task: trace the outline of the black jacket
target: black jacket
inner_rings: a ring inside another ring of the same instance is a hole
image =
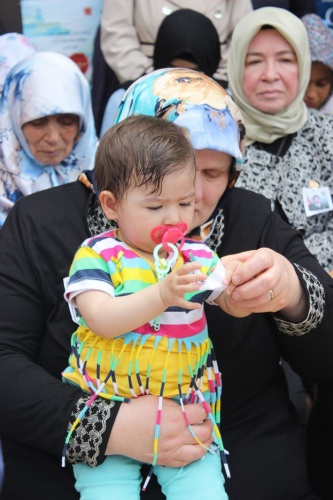
[[[81,392],[61,381],[61,372],[67,365],[71,334],[75,327],[63,296],[63,277],[67,276],[76,249],[89,234],[86,217],[88,204],[92,194],[81,183],[72,183],[28,196],[16,203],[0,232],[0,433],[3,444],[5,459],[5,481],[2,499],[9,500],[60,500],[73,500],[79,497],[74,490],[70,467],[60,468],[61,454],[70,414]],[[324,319],[319,326],[302,337],[291,337],[280,332],[270,314],[256,314],[244,319],[236,319],[228,316],[217,307],[207,306],[208,325],[223,377],[222,412],[222,433],[226,449],[230,452],[229,462],[232,478],[225,483],[230,500],[287,500],[314,499],[307,478],[304,432],[288,399],[286,383],[279,362],[282,354],[300,374],[311,380],[327,382],[333,380],[333,331],[333,282],[304,247],[301,236],[270,211],[269,201],[259,195],[235,188],[225,208],[225,233],[219,254],[223,255],[266,246],[284,254],[287,258],[310,270],[323,284],[326,296]],[[144,495],[144,499],[158,498],[150,485]],[[113,421],[111,418],[102,440],[106,445]]]

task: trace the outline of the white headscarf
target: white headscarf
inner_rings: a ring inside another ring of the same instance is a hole
[[[228,81],[233,98],[240,108],[244,119],[248,144],[257,141],[270,144],[279,138],[297,131],[304,125],[307,119],[307,109],[303,99],[306,90],[310,79],[311,61],[308,39],[306,30],[301,20],[285,9],[272,7],[265,7],[253,11],[238,22],[233,32],[228,63]],[[246,98],[243,91],[243,80],[245,61],[248,48],[251,41],[264,25],[268,25],[277,30],[289,43],[295,52],[297,58],[299,71],[299,82],[297,95],[294,101],[286,108],[280,112],[273,115],[262,112],[253,107]]]
[[[76,64],[69,58],[59,53],[51,52],[37,52],[16,64],[9,73],[6,78],[0,104],[0,227],[10,209],[19,198],[44,189],[76,180],[81,170],[92,169],[97,142],[91,103],[90,90],[88,82]],[[59,165],[41,165],[32,155],[23,133],[22,126],[28,122],[43,117],[61,113],[79,115],[79,137],[70,154]]]

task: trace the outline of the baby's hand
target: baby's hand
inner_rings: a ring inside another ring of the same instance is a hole
[[[199,271],[201,267],[200,262],[190,262],[185,264],[175,271],[169,274],[158,283],[161,298],[166,308],[173,306],[177,306],[189,309],[197,309],[201,307],[201,304],[188,301],[184,298],[184,294],[199,290],[202,284],[207,278],[207,276]]]

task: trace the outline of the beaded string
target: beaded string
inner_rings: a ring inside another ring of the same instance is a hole
[[[166,380],[166,371],[168,362],[174,339],[169,339],[169,343],[168,350],[162,374],[162,380],[158,402],[158,406],[157,417],[155,426],[154,445],[154,451],[152,464],[150,470],[141,490],[145,491],[150,480],[157,462],[158,445],[162,412],[163,397]],[[158,254],[161,248],[165,248],[162,242],[155,247],[153,254],[154,258],[154,264],[158,281],[161,281],[169,272],[173,263],[177,260],[179,252],[176,246],[172,243],[168,243],[169,247],[172,249],[173,253],[172,257],[167,259],[160,258]],[[160,329],[160,322],[158,316],[148,323],[157,331]],[[149,362],[146,385],[146,392],[149,391],[148,387],[151,365]]]

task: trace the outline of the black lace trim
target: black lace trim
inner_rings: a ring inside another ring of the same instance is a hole
[[[293,264],[298,271],[298,273],[302,278],[308,292],[309,304],[309,309],[308,314],[305,320],[299,323],[294,323],[286,321],[276,317],[274,317],[279,329],[281,332],[291,336],[301,336],[306,334],[310,331],[318,326],[321,322],[324,314],[325,296],[324,288],[317,278],[309,271],[302,267],[296,264]]]
[[[105,457],[101,449],[103,441],[103,435],[106,429],[108,420],[111,416],[111,411],[115,404],[113,401],[108,401],[98,398],[92,404],[85,414],[77,428],[73,433],[67,448],[66,455],[67,461],[71,463],[78,463],[83,462],[92,467],[99,465],[104,461]],[[68,428],[68,432],[91,396],[88,395],[80,398],[72,412]]]
[[[89,229],[92,237],[97,235],[103,232],[108,231],[117,227],[117,225],[112,221],[108,220],[102,210],[97,198],[94,196],[88,208],[88,213],[87,220]]]

